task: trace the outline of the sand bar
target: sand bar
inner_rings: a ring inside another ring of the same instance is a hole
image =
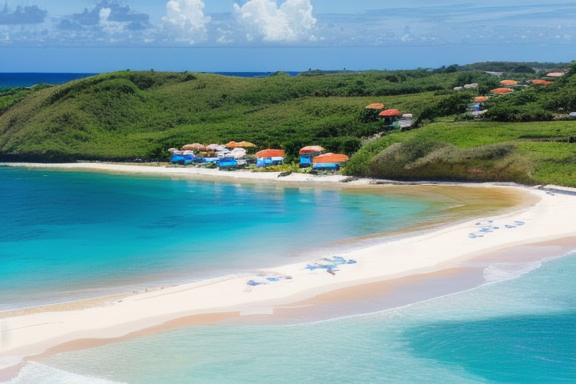
[[[1,320],[0,370],[18,364],[22,358],[33,356],[60,345],[86,340],[120,338],[134,333],[147,334],[146,330],[156,329],[161,331],[164,324],[172,324],[176,327],[196,323],[192,319],[209,315],[224,318],[232,316],[266,315],[298,303],[306,306],[307,301],[316,297],[328,297],[328,293],[410,276],[454,270],[464,261],[504,249],[536,243],[576,237],[576,197],[573,190],[549,190],[516,186],[489,186],[489,188],[512,190],[530,197],[526,199],[530,204],[519,205],[515,211],[488,217],[482,216],[391,241],[374,244],[342,255],[346,263],[340,262],[331,273],[325,268],[317,267],[326,262],[318,260],[270,268],[253,275],[244,274],[179,285],[124,297],[116,297],[95,306],[86,306],[11,314]],[[220,177],[224,180],[283,180],[297,182],[339,183],[346,177],[337,175],[318,178],[308,175],[296,174],[281,178],[274,173],[230,172],[193,168],[171,168],[89,163],[66,165],[20,165],[28,167],[103,171],[134,174],[185,176],[203,175],[211,179]],[[367,185],[374,184],[372,180],[355,180],[345,184]]]

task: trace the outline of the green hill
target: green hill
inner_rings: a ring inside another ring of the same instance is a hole
[[[291,160],[295,160],[299,147],[311,144],[322,145],[329,151],[354,155],[344,172],[354,175],[403,179],[478,180],[508,180],[528,183],[551,182],[574,186],[576,175],[564,172],[573,169],[576,145],[568,144],[570,137],[576,137],[575,121],[551,121],[560,114],[576,110],[576,80],[574,63],[567,74],[549,86],[531,87],[488,101],[485,122],[468,122],[466,111],[473,98],[498,86],[501,79],[479,70],[454,71],[450,70],[375,71],[328,73],[313,71],[296,76],[280,73],[264,78],[243,78],[200,73],[124,72],[108,73],[52,87],[40,86],[33,89],[3,91],[0,95],[0,161],[16,161],[135,160],[168,160],[168,149],[192,142],[208,143],[246,140],[256,143],[260,148],[283,147]],[[420,128],[406,132],[389,132],[365,105],[380,101],[387,107],[414,114]],[[518,170],[506,173],[484,171],[483,164],[499,170],[494,156],[511,161]],[[462,160],[477,157],[466,149],[504,143],[495,150],[498,155],[490,155],[481,147],[478,160]],[[478,83],[478,88],[457,92],[452,89],[468,83]],[[547,121],[543,123],[497,123],[493,121],[534,121]],[[516,75],[523,82],[527,73],[521,72]],[[405,162],[389,160],[405,157]],[[394,171],[389,170],[392,163],[396,164]],[[422,145],[426,150],[416,150]]]

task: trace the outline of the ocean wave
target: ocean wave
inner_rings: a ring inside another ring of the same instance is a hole
[[[124,383],[88,376],[77,374],[54,368],[35,362],[27,362],[26,364],[19,373],[18,376],[7,382],[6,384],[28,384],[32,383],[37,384],[127,384]]]
[[[542,261],[532,261],[534,262],[518,263],[497,263],[489,265],[483,272],[484,279],[486,283],[492,283],[514,279],[519,277],[541,267],[542,265]]]

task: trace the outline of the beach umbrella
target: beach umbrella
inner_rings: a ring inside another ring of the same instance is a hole
[[[225,147],[230,148],[236,148],[238,143],[234,141],[231,141],[226,144],[225,143]]]
[[[210,144],[206,146],[206,150],[207,149],[215,151],[223,149],[226,147],[220,144]]]
[[[168,151],[172,153],[176,152],[177,151],[179,150],[175,148],[169,148]]]
[[[474,98],[474,101],[479,102],[484,102],[488,100],[490,98],[486,96],[479,96]]]
[[[537,85],[549,85],[553,83],[550,81],[545,80],[541,79],[533,79],[535,80],[530,80],[531,83]]]
[[[246,148],[256,147],[256,145],[250,142],[246,141],[241,141],[237,143],[236,144],[237,147]]]
[[[328,153],[326,154],[325,154],[314,157],[313,162],[314,163],[341,163],[346,161],[350,159],[347,155],[341,154]]]
[[[509,88],[495,88],[497,89],[493,89],[489,92],[496,94],[504,94],[513,92],[513,89]]]
[[[386,117],[392,116],[396,116],[401,115],[400,111],[397,109],[387,109],[379,113],[379,116]]]
[[[194,143],[192,144],[187,144],[182,147],[182,150],[190,150],[201,149],[205,149],[205,146],[199,143]]]
[[[517,85],[518,83],[517,81],[511,80],[503,80],[499,82],[503,85],[509,86],[512,85]]]
[[[300,155],[323,152],[324,150],[324,148],[320,146],[316,145],[312,145],[310,146],[306,146],[300,149],[299,152]]]
[[[230,152],[233,157],[238,159],[243,157],[246,156],[246,149],[237,147],[237,148],[232,149],[232,151]]]
[[[284,150],[280,149],[265,149],[256,153],[255,156],[258,158],[264,158],[279,157],[283,157],[286,155],[285,154]]]
[[[366,106],[365,109],[382,109],[384,108],[384,104],[382,103],[373,103]]]
[[[565,74],[562,72],[552,72],[545,75],[548,77],[561,77]]]

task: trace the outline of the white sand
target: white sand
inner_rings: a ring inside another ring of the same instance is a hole
[[[0,369],[13,365],[22,357],[34,355],[66,342],[81,339],[118,337],[188,315],[237,311],[241,314],[270,313],[277,307],[309,298],[321,293],[356,285],[449,268],[464,260],[503,248],[557,239],[576,235],[576,196],[549,192],[534,188],[495,186],[493,188],[515,188],[537,196],[541,199],[533,206],[500,216],[479,218],[399,240],[375,245],[341,255],[358,263],[338,266],[335,275],[327,273],[325,269],[308,270],[305,262],[262,271],[262,276],[232,276],[162,289],[134,295],[105,306],[58,312],[42,312],[1,319]],[[278,174],[239,172],[226,172],[193,168],[168,168],[90,163],[84,164],[57,165],[59,169],[95,169],[136,174],[166,174],[182,176],[197,172],[226,178],[275,179]],[[341,181],[342,176],[316,178],[305,175],[292,175],[279,179],[288,181],[319,180],[325,182]],[[268,283],[251,287],[246,283],[251,279]],[[280,281],[268,281],[265,277],[280,277]],[[369,180],[359,180],[354,183],[369,184]],[[293,278],[285,279],[286,274]]]
[[[240,180],[249,180],[260,181],[265,180],[272,181],[295,182],[306,182],[329,183],[339,182],[348,178],[339,174],[318,176],[302,173],[293,173],[287,176],[279,177],[280,172],[253,172],[249,170],[229,171],[189,166],[155,166],[89,162],[91,163],[71,163],[53,164],[31,163],[0,163],[0,166],[5,166],[66,170],[92,171],[136,175],[163,176],[200,179],[204,178],[212,180],[225,180],[229,181]],[[355,184],[369,184],[370,180],[365,179],[354,181]]]

